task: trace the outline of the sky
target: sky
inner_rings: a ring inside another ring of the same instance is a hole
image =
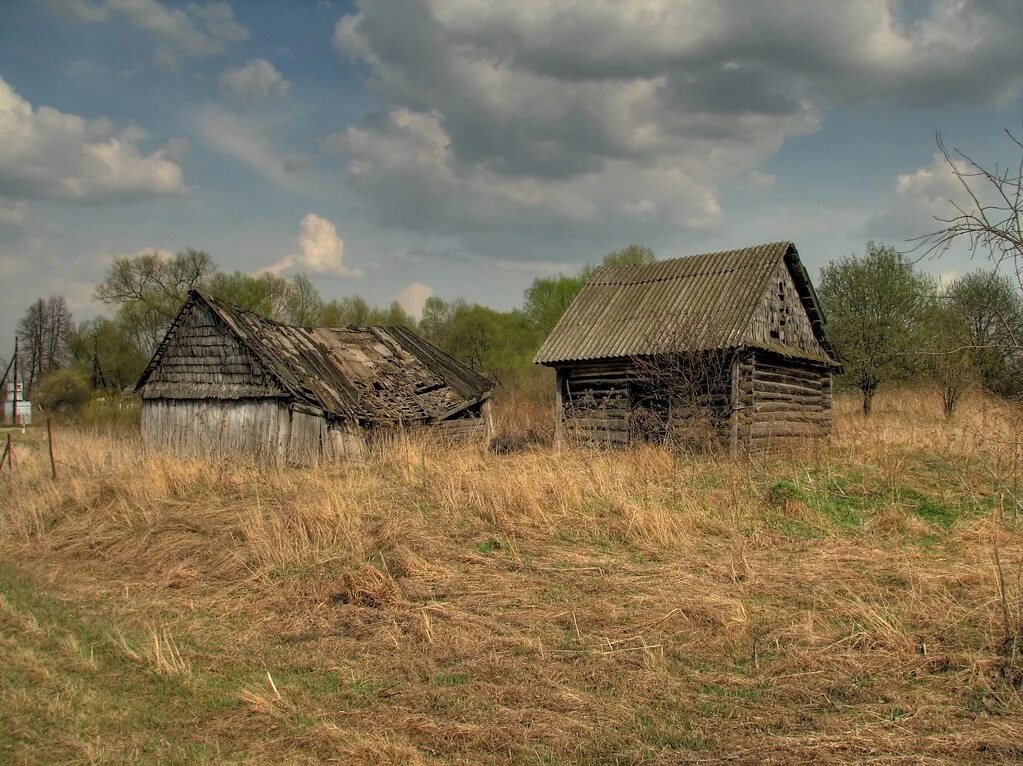
[[[8,356],[17,320],[35,297],[64,294],[77,320],[101,312],[92,292],[115,256],[196,248],[208,251],[223,270],[309,275],[326,299],[358,294],[379,305],[397,299],[414,315],[431,294],[510,309],[535,277],[573,271],[628,243],[648,244],[663,258],[792,239],[814,279],[828,260],[859,252],[872,239],[907,249],[961,193],[936,147],[935,134],[985,164],[1019,159],[1003,132],[1023,124],[1023,3],[1018,0],[761,0],[582,0],[503,2],[496,0],[396,0],[356,3],[170,0],[4,0],[0,5],[0,354]],[[985,265],[955,252],[920,265],[945,279]]]

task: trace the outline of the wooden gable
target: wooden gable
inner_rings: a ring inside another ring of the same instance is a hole
[[[746,341],[748,345],[769,348],[783,347],[810,356],[828,358],[829,354],[819,340],[811,319],[806,310],[804,299],[787,260],[782,260],[776,266],[761,297],[748,327]]]
[[[141,390],[143,398],[203,399],[208,398],[232,399],[285,396],[282,388],[240,339],[202,302],[191,300],[184,308],[161,347]]]

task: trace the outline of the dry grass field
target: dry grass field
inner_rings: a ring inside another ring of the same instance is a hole
[[[0,756],[4,763],[198,762],[467,764],[1006,763],[1023,760],[1023,517],[1023,426],[1017,413],[978,397],[945,422],[936,397],[910,392],[880,397],[874,418],[863,420],[853,400],[839,400],[833,444],[753,462],[720,458],[678,459],[654,447],[619,453],[544,447],[547,412],[507,401],[497,419],[522,431],[535,419],[532,444],[504,455],[411,442],[361,464],[283,472],[142,453],[136,439],[60,428],[54,434],[60,478],[53,482],[44,445],[18,433],[13,471],[0,474]]]

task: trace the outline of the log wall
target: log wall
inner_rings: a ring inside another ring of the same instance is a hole
[[[741,351],[719,370],[720,384],[709,387],[693,405],[675,411],[672,418],[664,421],[664,412],[658,410],[657,391],[639,377],[637,371],[625,361],[581,364],[557,369],[556,433],[559,443],[604,447],[622,447],[658,434],[673,446],[689,449],[720,448],[752,452],[809,444],[830,437],[832,421],[832,373],[826,365],[795,359],[762,350]],[[662,418],[653,428],[643,418]]]
[[[556,431],[560,442],[594,446],[624,446],[630,442],[630,421],[631,407],[629,387],[632,373],[628,362],[612,362],[584,364],[560,370],[557,377],[559,422]]]
[[[832,420],[831,370],[825,366],[781,357],[764,351],[752,350],[742,355],[736,364],[737,378],[735,387],[737,400],[733,415],[736,447],[745,451],[756,452],[778,447],[804,445],[830,437]]]

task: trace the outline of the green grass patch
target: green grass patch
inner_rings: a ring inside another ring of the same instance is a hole
[[[477,552],[486,555],[498,551],[502,549],[502,544],[496,539],[491,538],[486,540],[485,540],[476,545]]]
[[[826,472],[814,470],[793,478],[776,479],[766,487],[765,503],[778,511],[773,525],[789,537],[818,539],[825,536],[828,528],[841,532],[859,531],[868,519],[886,507],[895,505],[937,529],[946,530],[962,519],[993,511],[997,505],[992,494],[974,495],[964,487],[961,474],[954,474],[960,481],[950,481],[954,470],[943,461],[929,460],[918,456],[907,460],[907,465],[899,470],[899,482],[894,484],[885,478],[881,466],[843,472],[830,469]],[[820,517],[820,525],[789,512],[793,503],[799,503]],[[934,541],[927,539],[922,543],[929,546]]]

